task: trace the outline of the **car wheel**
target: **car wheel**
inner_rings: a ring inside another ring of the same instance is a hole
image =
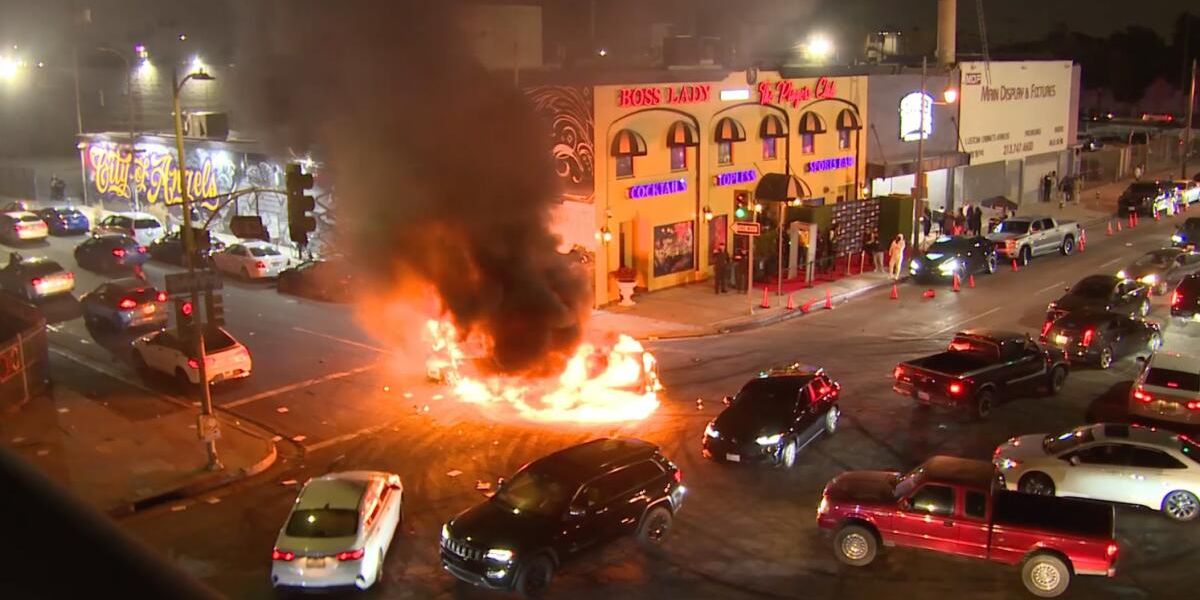
[[[836,405],[831,407],[826,414],[824,426],[826,434],[833,435],[837,430],[840,417],[840,410]]]
[[[1153,352],[1162,348],[1163,342],[1162,335],[1156,332],[1151,334],[1148,344],[1149,349]]]
[[[994,274],[997,269],[997,260],[995,256],[989,256],[985,262],[985,272],[988,274]]]
[[[973,416],[978,420],[985,420],[990,416],[994,402],[994,394],[991,389],[986,389],[978,393],[975,399],[973,409]]]
[[[780,453],[780,460],[779,465],[784,469],[791,469],[795,464],[798,451],[797,445],[794,440],[789,440],[783,447]]]
[[[1053,367],[1049,375],[1047,384],[1049,395],[1055,395],[1059,393],[1065,383],[1067,372],[1066,368],[1061,365]]]
[[[1049,554],[1043,553],[1034,555],[1025,561],[1022,567],[1022,581],[1029,592],[1037,597],[1048,598],[1057,597],[1065,592],[1070,583],[1071,573],[1065,562],[1056,556]]]
[[[1200,501],[1193,493],[1183,490],[1178,490],[1170,493],[1165,497],[1162,503],[1162,512],[1169,518],[1176,521],[1190,521],[1195,519],[1200,512]]]
[[[1020,251],[1020,262],[1023,267],[1029,265],[1032,259],[1032,254],[1031,250],[1029,246],[1023,246]]]
[[[1113,351],[1110,345],[1100,350],[1097,364],[1100,369],[1105,370],[1109,369],[1112,365],[1113,361]]]
[[[1031,472],[1021,477],[1018,483],[1018,490],[1027,494],[1053,496],[1055,493],[1055,486],[1052,480],[1048,476],[1043,473],[1037,472]]]
[[[1065,256],[1071,255],[1074,249],[1074,238],[1069,236],[1064,238],[1060,247],[1060,253]]]
[[[878,540],[874,532],[867,528],[859,525],[847,525],[838,530],[834,537],[834,552],[839,561],[850,566],[865,566],[873,562],[878,552]]]
[[[652,508],[644,515],[637,531],[637,540],[644,548],[659,548],[664,542],[673,524],[673,513],[666,507],[661,505]]]
[[[1138,310],[1139,315],[1143,317],[1147,316],[1151,310],[1151,304],[1149,298],[1144,299]]]
[[[547,590],[553,578],[554,567],[550,559],[544,556],[537,556],[531,560],[519,571],[515,582],[514,589],[522,598],[541,598]]]

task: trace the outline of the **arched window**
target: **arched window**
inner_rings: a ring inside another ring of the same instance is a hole
[[[717,122],[714,138],[717,145],[718,165],[728,165],[733,163],[733,143],[744,141],[746,136],[744,127],[737,121],[729,117],[724,117]]]
[[[633,158],[639,156],[645,156],[647,152],[645,140],[641,135],[634,131],[627,129],[622,129],[616,133],[612,141],[611,154],[614,158],[616,169],[616,178],[634,177]]]

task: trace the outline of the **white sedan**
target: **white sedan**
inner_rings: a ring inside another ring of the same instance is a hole
[[[271,278],[278,277],[281,272],[289,266],[290,262],[274,245],[261,241],[252,240],[235,243],[227,246],[224,250],[213,255],[212,260],[218,270],[248,279]]]
[[[1162,512],[1175,521],[1190,521],[1200,515],[1200,445],[1186,437],[1158,429],[1129,424],[1095,424],[1080,427],[1058,435],[1033,434],[1013,438],[996,448],[993,461],[1003,475],[1007,489],[1028,493],[1084,498],[1143,506]]]
[[[133,362],[140,371],[157,371],[174,377],[184,384],[196,385],[200,384],[199,363],[193,341],[178,338],[174,331],[165,329],[136,338],[133,343]],[[247,348],[235,340],[224,328],[210,328],[205,334],[206,376],[211,385],[222,381],[250,377],[252,370],[252,358]]]
[[[402,520],[403,487],[399,475],[375,471],[352,471],[324,475],[306,482],[277,538],[272,554],[271,582],[274,587],[313,589],[344,587],[369,588],[382,578],[384,561],[395,532]]]

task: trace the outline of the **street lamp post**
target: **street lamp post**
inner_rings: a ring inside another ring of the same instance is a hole
[[[208,81],[216,79],[203,71],[192,72],[179,81],[177,73],[174,69],[172,73],[173,91],[173,116],[177,155],[178,175],[183,216],[183,239],[187,270],[194,281],[195,269],[195,242],[192,229],[191,208],[186,178],[185,159],[180,103],[179,97],[183,87],[189,80]],[[193,332],[197,350],[198,370],[201,392],[201,414],[205,417],[212,418],[214,414],[210,389],[207,377],[206,352],[200,315],[192,320]],[[212,471],[224,469],[218,457],[215,439],[205,439],[208,460],[208,469]],[[199,290],[193,285],[191,291],[191,298],[193,309],[199,306]]]
[[[108,47],[98,47],[97,50],[118,56],[125,63],[126,85],[128,112],[128,121],[130,152],[130,168],[128,174],[130,182],[132,204],[135,211],[141,211],[136,182],[132,180],[134,172],[133,162],[136,157],[135,140],[135,111],[133,95],[133,73],[131,61],[123,53]]]
[[[957,92],[950,88],[944,92],[945,102],[936,102],[927,94],[927,57],[922,56],[922,61],[920,91],[919,98],[921,103],[920,108],[918,134],[917,161],[914,185],[914,195],[912,243],[913,252],[915,252],[918,245],[919,235],[918,237],[920,207],[927,194],[927,187],[923,183],[924,169],[924,140],[926,136],[926,107],[928,106],[929,119],[932,119],[933,106],[946,106],[955,102],[957,98]]]

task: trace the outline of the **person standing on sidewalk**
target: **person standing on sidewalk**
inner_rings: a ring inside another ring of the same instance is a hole
[[[58,177],[57,174],[53,174],[50,180],[51,199],[55,201],[61,201],[65,199],[65,181]]]
[[[889,251],[889,275],[895,280],[899,280],[906,245],[903,234],[897,234],[890,246]]]
[[[733,259],[734,263],[734,279],[736,291],[743,292],[747,291],[747,258],[745,248],[735,246],[736,248]]]
[[[982,235],[982,224],[983,216],[981,207],[974,205],[969,207],[969,227],[973,236],[978,236]]]
[[[1134,167],[1133,173],[1135,181],[1140,181],[1143,175],[1144,171],[1143,166],[1139,164]]]
[[[884,255],[877,230],[872,230],[868,235],[867,239],[864,245],[864,250],[870,253],[872,258],[873,272],[884,272]]]
[[[716,294],[722,294],[728,292],[727,285],[728,279],[729,257],[723,244],[718,244],[714,250],[710,260],[714,270],[714,285]]]

